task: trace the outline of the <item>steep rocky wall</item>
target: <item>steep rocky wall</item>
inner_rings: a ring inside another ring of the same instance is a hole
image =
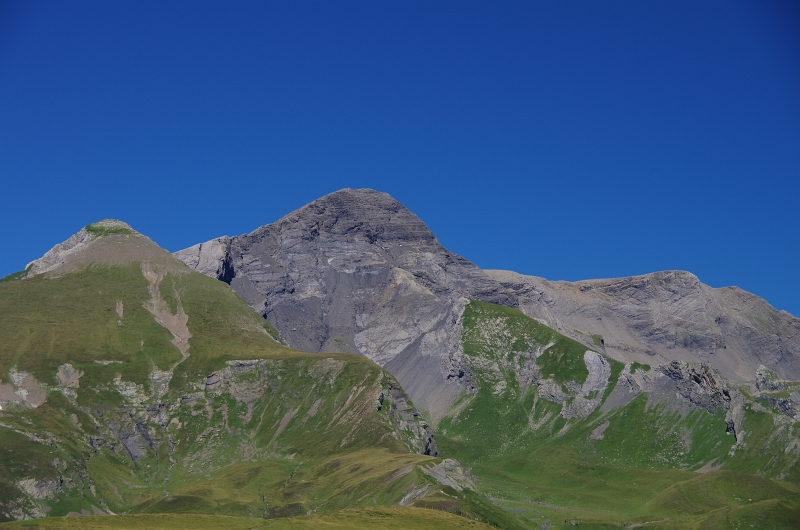
[[[174,254],[193,269],[229,282],[242,297],[275,325],[290,346],[310,352],[333,351],[361,353],[389,370],[406,389],[414,402],[435,418],[445,412],[461,391],[469,387],[469,373],[458,361],[459,328],[458,320],[467,298],[477,296],[510,303],[478,267],[443,248],[421,220],[388,195],[370,190],[343,190],[323,198],[249,234],[231,238],[220,238]]]
[[[670,271],[629,278],[575,282],[554,282],[504,271],[484,271],[441,246],[422,221],[390,196],[375,191],[346,189],[331,194],[247,235],[213,240],[176,253],[189,267],[229,283],[251,305],[275,325],[290,346],[307,351],[344,351],[365,355],[393,373],[414,400],[436,422],[462,391],[470,391],[471,375],[459,360],[458,320],[466,298],[516,307],[543,323],[619,361],[657,365],[674,361],[711,363],[732,380],[753,380],[757,366],[764,365],[786,379],[800,380],[800,319],[776,310],[761,299],[735,288],[711,289],[690,273]]]

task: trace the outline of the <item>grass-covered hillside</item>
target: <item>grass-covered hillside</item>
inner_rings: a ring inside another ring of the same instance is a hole
[[[19,528],[65,530],[140,529],[165,530],[203,530],[207,529],[244,530],[268,529],[273,530],[307,530],[323,528],[333,530],[428,530],[432,528],[459,530],[487,530],[495,527],[482,522],[458,516],[445,511],[397,506],[372,506],[361,508],[354,508],[333,512],[283,518],[257,520],[253,518],[188,514],[130,515],[114,517],[86,517],[52,518],[41,520],[7,523],[2,528]]]
[[[276,332],[226,284],[193,272],[143,236],[123,226],[108,222],[83,231],[22,273],[0,285],[0,520],[102,514],[192,514],[227,516],[232,525],[259,526],[249,518],[270,519],[312,514],[326,522],[324,514],[351,507],[402,504],[407,511],[354,512],[359,521],[380,518],[419,520],[413,505],[465,515],[440,518],[443,527],[466,528],[476,519],[512,528],[517,522],[470,488],[469,475],[454,461],[439,459],[431,433],[393,377],[365,358],[341,354],[308,354],[283,347]],[[180,526],[176,519],[119,519],[119,524]],[[52,519],[54,525],[93,525],[91,517],[80,521]],[[280,528],[304,527],[303,518]]]
[[[512,308],[472,301],[462,315],[462,345],[477,391],[463,396],[438,426],[437,439],[441,452],[471,466],[480,489],[528,528],[567,527],[574,521],[582,528],[613,528],[641,526],[652,528],[783,528],[800,528],[800,473],[797,466],[799,434],[796,420],[784,412],[795,383],[772,381],[774,374],[765,374],[760,385],[729,386],[719,374],[707,367],[676,364],[667,368],[621,364],[559,334]]]

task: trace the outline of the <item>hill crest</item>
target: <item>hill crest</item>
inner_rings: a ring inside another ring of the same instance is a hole
[[[20,278],[28,278],[46,273],[61,274],[74,271],[91,264],[100,265],[125,265],[139,261],[146,261],[166,267],[170,270],[188,272],[187,268],[149,238],[136,231],[128,224],[122,221],[111,219],[106,219],[86,226],[65,241],[56,245],[40,258],[29,263]]]

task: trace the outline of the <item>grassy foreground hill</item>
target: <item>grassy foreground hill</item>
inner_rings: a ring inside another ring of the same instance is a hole
[[[123,223],[108,221],[89,226],[17,275],[0,283],[0,520],[83,515],[136,514],[200,514],[267,519],[334,512],[343,508],[392,504],[427,507],[462,514],[468,518],[439,516],[444,527],[460,528],[474,519],[514,528],[518,522],[475,491],[467,473],[455,461],[438,459],[432,434],[394,378],[366,358],[344,354],[308,354],[284,347],[276,331],[225,284],[194,272]],[[384,512],[395,521],[407,517],[410,527],[421,517],[409,509]],[[77,523],[48,519],[53,525],[96,524],[87,519]],[[175,528],[175,519],[119,519],[123,521],[166,521]]]
[[[330,513],[321,513],[305,516],[262,520],[240,517],[196,515],[133,515],[113,517],[51,518],[44,520],[6,523],[3,528],[46,528],[70,530],[135,529],[197,530],[210,529],[248,530],[257,529],[288,530],[302,530],[319,528],[349,530],[427,530],[431,528],[444,528],[456,530],[486,530],[493,527],[483,523],[438,510],[393,506],[346,509]]]

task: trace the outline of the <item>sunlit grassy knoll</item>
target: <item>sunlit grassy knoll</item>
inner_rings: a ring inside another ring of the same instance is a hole
[[[172,336],[142,305],[152,297],[139,263],[125,266],[93,266],[55,278],[40,276],[0,285],[0,374],[5,374],[12,367],[31,373],[43,383],[52,384],[58,365],[68,362],[85,373],[80,384],[90,385],[107,380],[120,371],[126,380],[145,385],[154,365],[163,371],[181,360],[181,354],[171,342]],[[187,324],[192,336],[189,357],[179,365],[175,373],[197,376],[225,366],[226,360],[274,357],[295,357],[305,355],[288,349],[276,342],[277,332],[226,285],[202,275],[169,273],[160,284],[159,291],[172,310],[180,303],[189,317]],[[100,366],[96,361],[118,363]]]
[[[137,265],[128,267],[97,267],[51,279],[39,276],[21,281],[0,284],[0,371],[4,378],[11,367],[31,373],[43,383],[52,384],[59,365],[68,362],[94,364],[94,360],[110,360],[126,363],[126,377],[143,383],[154,364],[164,369],[181,358],[180,353],[170,344],[171,336],[167,330],[157,324],[141,304],[148,299],[147,283]],[[123,301],[126,312],[123,325],[117,325],[118,316],[115,310],[117,301]],[[92,377],[94,370],[86,372],[87,383]]]

